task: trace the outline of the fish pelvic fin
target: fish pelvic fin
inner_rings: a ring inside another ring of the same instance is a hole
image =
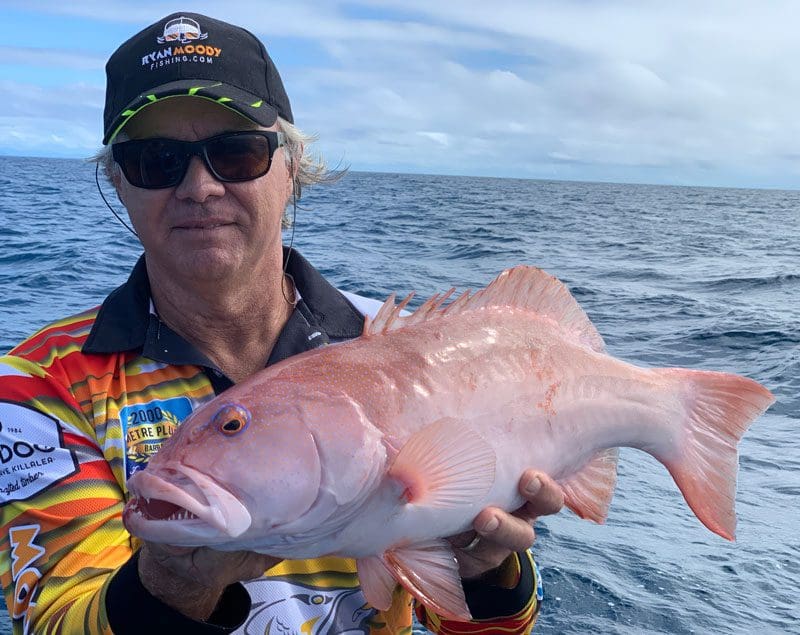
[[[384,561],[394,577],[408,592],[427,607],[444,618],[465,621],[470,621],[472,617],[466,601],[457,561],[449,544],[440,538],[428,541],[391,549],[384,554]]]
[[[682,369],[658,369],[656,372],[681,383],[687,403],[687,415],[677,445],[665,456],[654,455],[667,467],[691,509],[702,523],[710,530],[731,541],[735,540],[735,499],[738,464],[737,444],[752,422],[776,401],[770,391],[753,380],[733,374]]]
[[[618,448],[609,448],[598,453],[579,471],[570,477],[559,482],[564,493],[564,499],[565,505],[580,517],[599,523],[603,523],[607,517],[609,508],[614,492],[617,478]]]
[[[357,559],[356,562],[360,586],[367,602],[380,611],[386,611],[391,607],[394,591],[397,586],[397,581],[384,560],[380,555]]]
[[[410,437],[400,450],[387,475],[404,485],[403,494],[406,503],[435,507],[449,507],[474,504],[486,495],[494,484],[496,457],[493,447],[469,425],[457,419],[446,417],[433,422]]]
[[[602,337],[564,283],[539,268],[522,265],[504,271],[485,288],[471,295],[468,289],[454,301],[444,306],[445,302],[454,294],[455,288],[444,293],[434,295],[410,315],[402,316],[401,313],[412,297],[412,293],[395,307],[395,295],[390,296],[373,319],[365,321],[364,336],[373,335],[420,323],[430,319],[486,307],[514,307],[526,309],[553,320],[578,342],[598,352],[605,352],[605,345]]]

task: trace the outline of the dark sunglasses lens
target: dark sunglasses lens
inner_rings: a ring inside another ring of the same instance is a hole
[[[144,188],[161,188],[174,186],[181,181],[185,173],[188,162],[188,155],[180,150],[180,144],[169,140],[159,139],[123,143],[116,147],[115,157],[120,164],[127,179],[134,186]]]
[[[208,141],[205,146],[205,150],[208,161],[216,174],[220,179],[228,181],[243,181],[257,178],[266,174],[270,167],[271,153],[270,144],[267,137],[255,134],[244,134],[240,135],[222,136]]]
[[[142,144],[138,164],[142,182],[142,187],[156,188],[177,185],[182,179],[185,173],[188,161],[187,155],[180,151],[180,145],[166,140],[155,139]]]

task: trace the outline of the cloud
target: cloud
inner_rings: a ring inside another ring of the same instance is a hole
[[[99,145],[101,134],[101,123],[104,92],[97,87],[84,84],[78,84],[49,88],[23,83],[0,80],[0,92],[4,97],[0,104],[0,153],[40,156],[70,156],[85,157],[91,155]]]
[[[34,66],[55,69],[65,69],[97,71],[103,69],[106,61],[106,57],[95,54],[64,49],[0,46],[0,59],[3,64],[13,66]]]
[[[420,131],[416,133],[419,136],[429,140],[443,147],[448,147],[450,144],[449,135],[445,133],[432,131]]]
[[[800,39],[796,35],[800,6],[787,0],[767,0],[757,4],[740,0],[711,0],[700,5],[683,0],[667,3],[632,3],[626,0],[498,0],[488,9],[483,1],[390,0],[309,2],[274,1],[265,10],[262,2],[195,3],[192,9],[243,24],[275,46],[299,125],[320,135],[320,147],[334,162],[342,157],[358,169],[388,169],[474,174],[741,184],[741,174],[752,173],[752,185],[783,179],[785,186],[793,183],[800,133],[796,115],[800,99],[800,78],[793,67],[800,56]],[[89,88],[71,82],[45,98],[33,85],[17,85],[13,90],[33,93],[24,107],[0,106],[7,130],[12,117],[40,118],[60,138],[57,121],[85,144],[89,134],[98,134],[102,89],[101,55],[83,55],[76,49],[47,50],[5,47],[0,54],[41,66],[97,71],[97,82]],[[116,0],[58,3],[29,0],[16,6],[58,15],[124,25],[130,31],[184,5],[141,0],[134,5]]]
[[[97,135],[84,125],[56,118],[19,116],[12,118],[0,115],[0,154],[61,157],[74,157],[87,158],[93,154],[99,145]]]

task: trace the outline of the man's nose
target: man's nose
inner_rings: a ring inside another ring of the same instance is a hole
[[[193,156],[190,161],[187,171],[183,179],[177,188],[175,193],[178,198],[186,199],[190,199],[196,202],[203,202],[208,198],[212,196],[220,196],[224,194],[225,188],[224,184],[214,177],[202,158],[198,156]]]

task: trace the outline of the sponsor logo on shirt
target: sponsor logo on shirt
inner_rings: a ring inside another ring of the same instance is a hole
[[[282,577],[268,577],[244,583],[253,601],[251,612],[242,630],[235,633],[301,633],[305,635],[324,635],[330,633],[345,633],[349,635],[367,635],[370,631],[370,620],[377,614],[376,610],[367,604],[360,587],[346,588],[329,588],[303,583]]]
[[[151,456],[157,452],[166,439],[172,435],[182,420],[191,413],[192,408],[189,399],[184,396],[165,400],[154,400],[146,403],[127,406],[121,410],[120,415],[126,442],[126,475],[129,479],[133,473],[145,468]]]
[[[0,504],[28,499],[52,485],[77,472],[78,466],[74,453],[65,447],[62,429],[57,419],[22,404],[10,402],[0,402]]]
[[[34,542],[40,530],[39,524],[14,527],[9,530],[9,541],[11,546],[12,574],[12,579],[14,583],[14,593],[12,603],[10,607],[11,617],[16,620],[24,617],[23,626],[23,633],[28,633],[30,630],[28,610],[36,605],[33,598],[37,590],[42,573],[33,565],[41,556],[45,554],[45,550]]]

